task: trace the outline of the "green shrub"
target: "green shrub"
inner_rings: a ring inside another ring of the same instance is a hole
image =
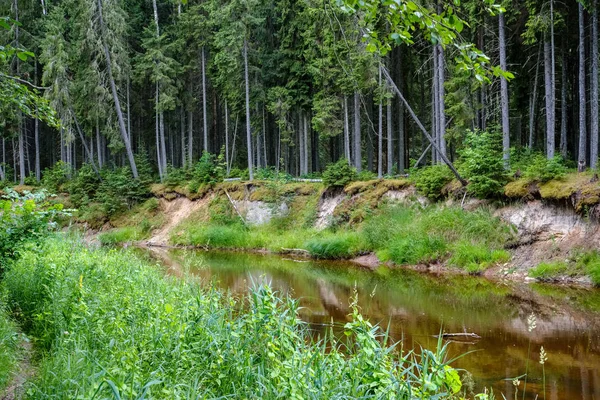
[[[343,158],[333,164],[329,164],[325,169],[323,173],[323,182],[325,186],[330,187],[343,187],[353,181],[357,179],[357,174],[355,168],[349,165],[347,160]]]
[[[504,185],[508,182],[507,172],[504,167],[502,145],[502,137],[498,134],[484,131],[482,132],[470,132],[467,134],[464,146],[459,152],[461,156],[460,165],[460,171],[464,178],[469,181],[468,191],[479,198],[493,198],[502,194]]]
[[[562,156],[558,155],[551,159],[547,159],[543,154],[536,154],[530,158],[529,163],[523,173],[523,177],[541,182],[546,182],[555,179],[561,179],[566,175],[567,169],[563,162]]]
[[[317,237],[309,240],[305,243],[305,247],[313,257],[324,259],[345,259],[353,257],[359,253],[359,236],[355,233],[351,232],[343,233],[339,232],[337,233],[329,234],[321,237]]]
[[[293,176],[283,171],[278,171],[273,167],[268,167],[264,168],[257,168],[254,174],[254,178],[260,180],[278,180],[288,182],[292,180]]]
[[[149,188],[141,179],[133,179],[130,168],[128,166],[111,171],[104,171],[103,180],[97,191],[96,198],[103,206],[106,213],[110,216],[131,208],[136,204],[142,201],[150,196]]]
[[[558,276],[567,274],[569,268],[566,262],[557,261],[555,262],[541,263],[535,267],[529,270],[528,275],[534,278],[543,279],[552,279],[558,277]]]
[[[83,164],[73,179],[68,184],[68,189],[71,200],[76,207],[80,207],[88,204],[95,198],[96,192],[100,184],[100,178],[90,164]]]
[[[223,162],[222,155],[217,156],[205,151],[200,159],[195,165],[193,173],[193,179],[200,184],[207,184],[212,185],[217,183],[223,181],[225,170]]]
[[[440,164],[411,171],[411,176],[414,183],[419,192],[430,199],[434,200],[438,200],[443,197],[442,189],[454,178],[454,176],[449,168],[444,164]]]
[[[176,168],[170,165],[167,168],[167,173],[163,183],[167,188],[173,188],[181,185],[188,181],[191,178],[188,174],[186,169],[182,168]]]
[[[71,175],[71,169],[70,165],[62,161],[58,161],[53,167],[45,169],[42,174],[42,183],[43,187],[47,188],[50,192],[57,193],[61,190],[63,185],[67,183],[70,175]]]

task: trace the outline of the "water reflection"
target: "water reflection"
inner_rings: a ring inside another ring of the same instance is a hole
[[[444,332],[475,332],[481,339],[451,340],[451,357],[477,349],[454,363],[455,367],[467,369],[472,374],[478,390],[491,386],[499,397],[514,398],[514,387],[510,378],[524,374],[529,359],[528,399],[543,398],[542,369],[538,361],[540,346],[544,346],[548,356],[546,363],[546,395],[548,399],[600,399],[600,290],[577,289],[543,285],[523,285],[463,276],[434,276],[410,271],[381,268],[374,272],[363,270],[347,263],[317,262],[281,258],[277,256],[223,252],[177,251],[155,250],[155,255],[176,274],[187,268],[196,275],[242,296],[252,284],[269,282],[276,290],[298,298],[301,306],[300,316],[312,325],[317,334],[323,334],[332,321],[346,322],[349,312],[349,300],[356,285],[363,314],[390,331],[393,340],[402,340],[404,349],[424,347],[434,348],[437,342],[436,335],[443,326]],[[532,312],[537,316],[537,327],[532,333],[527,330],[527,318]],[[518,397],[524,388],[521,381]],[[336,324],[338,330],[341,334],[341,324]],[[532,348],[528,357],[529,342]]]

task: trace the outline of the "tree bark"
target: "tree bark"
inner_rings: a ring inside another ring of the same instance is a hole
[[[227,168],[227,177],[229,174],[229,117],[228,104],[226,99],[225,104],[225,156],[225,160]]]
[[[203,150],[207,152],[209,151],[208,144],[208,131],[207,108],[206,83],[205,62],[205,47],[203,46],[201,50],[201,63],[202,85],[202,95],[203,117]],[[245,57],[245,63],[247,63],[247,59]]]
[[[546,150],[547,158],[550,159],[554,157],[555,143],[555,135],[554,100],[552,71],[551,60],[551,44],[549,40],[544,41],[544,73],[545,89],[546,97],[545,95],[546,118]]]
[[[360,93],[357,91],[355,91],[354,96],[354,136],[353,140],[354,152],[353,150],[354,165],[357,171],[357,172],[361,172],[362,168],[361,140],[361,128],[360,105]]]
[[[138,179],[138,173],[137,168],[126,129],[114,78],[112,72],[112,65],[110,53],[106,39],[106,28],[104,24],[102,13],[102,0],[97,0],[102,43],[104,50],[106,61],[106,66],[116,112],[117,113],[118,121],[121,137],[124,143],[131,170],[134,178]]]
[[[193,112],[192,111],[188,111],[188,134],[187,155],[187,161],[189,165],[190,168],[193,167],[193,116]]]
[[[585,39],[584,16],[584,9],[582,4],[578,2],[579,26],[579,135],[578,158],[578,169],[581,171],[585,170],[587,154],[586,142],[587,138],[586,115],[586,101],[585,72]]]
[[[249,89],[248,66],[248,48],[247,39],[244,39],[243,53],[244,61],[245,86],[246,120],[247,152],[248,160],[249,180],[253,181],[252,143],[251,127],[250,116],[250,100]]]
[[[381,97],[378,102],[378,130],[377,134],[378,146],[377,164],[378,178],[382,179],[383,175],[383,131],[382,127],[383,123],[383,105]],[[381,66],[379,69],[379,83],[380,89],[382,84],[381,73]]]
[[[538,83],[539,71],[541,48],[541,42],[540,45],[540,49],[538,49],[538,60],[537,58],[535,77],[534,77],[532,94],[530,99],[529,116],[529,132],[528,145],[529,149],[533,149],[534,140],[535,132],[535,108],[537,104],[537,95]]]
[[[386,106],[386,117],[387,139],[387,174],[391,176],[393,173],[393,167],[394,163],[393,154],[393,148],[392,111],[392,106],[391,99],[388,99]]]
[[[438,61],[437,66],[438,70],[437,76],[438,80],[437,90],[438,89],[437,99],[438,107],[438,139],[441,154],[438,157],[438,162],[442,162],[441,158],[446,156],[446,144],[445,135],[446,125],[445,102],[445,88],[444,84],[445,80],[445,66],[444,51],[442,46],[438,44],[438,49],[437,53]]]
[[[599,85],[598,78],[598,19],[597,0],[593,0],[592,9],[592,28],[591,75],[591,100],[590,111],[591,115],[590,122],[591,126],[590,139],[590,168],[597,169],[598,153],[599,117],[598,112],[599,101],[598,94]]]
[[[344,156],[351,166],[350,147],[349,124],[349,120],[348,101],[347,96],[344,96],[343,100],[344,116]]]
[[[567,111],[567,82],[566,57],[564,47],[562,51],[561,92],[561,119],[560,152],[562,157],[566,160],[567,154],[567,120],[568,116]]]
[[[507,170],[509,166],[510,148],[509,111],[509,106],[508,83],[506,77],[501,77],[501,115],[503,139],[503,155],[504,165]],[[500,12],[499,15],[499,40],[500,66],[503,71],[507,71],[506,48],[505,21],[504,13]]]

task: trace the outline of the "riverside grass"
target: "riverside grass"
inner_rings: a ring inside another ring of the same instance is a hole
[[[10,306],[19,312],[22,327],[35,341],[36,348],[43,354],[36,378],[27,389],[28,398],[140,399],[249,398],[327,399],[332,398],[424,398],[457,399],[463,397],[459,375],[445,360],[446,348],[440,342],[437,351],[405,352],[387,342],[387,336],[362,318],[355,303],[348,323],[344,327],[347,337],[342,344],[331,337],[318,341],[312,339],[307,325],[298,320],[296,300],[281,297],[267,286],[256,287],[246,298],[236,298],[212,288],[203,288],[193,278],[181,279],[164,277],[160,269],[139,259],[130,250],[87,249],[79,239],[54,235],[39,248],[26,250],[7,270],[2,284]]]
[[[383,204],[359,225],[341,225],[321,232],[295,221],[282,223],[280,217],[263,226],[244,226],[235,217],[225,221],[221,216],[199,224],[191,220],[179,225],[170,241],[177,245],[189,245],[207,248],[240,249],[267,249],[276,253],[286,249],[304,249],[314,258],[331,259],[346,259],[370,252],[376,252],[380,259],[402,265],[410,265],[439,262],[476,274],[495,264],[508,261],[511,255],[503,248],[514,236],[514,231],[485,209],[466,211],[459,207],[450,207],[434,205],[424,207],[395,204]]]
[[[18,336],[15,324],[9,319],[5,304],[4,303],[4,299],[0,295],[0,394],[9,382],[12,375],[15,371],[18,361]]]

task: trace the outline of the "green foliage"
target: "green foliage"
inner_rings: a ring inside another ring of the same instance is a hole
[[[125,227],[121,228],[117,228],[110,231],[101,233],[98,237],[98,239],[102,245],[110,246],[114,246],[123,244],[135,241],[141,239],[141,235],[138,227]]]
[[[19,337],[17,333],[15,324],[9,319],[7,310],[3,298],[0,298],[0,392],[8,384],[17,365],[18,357],[18,341]]]
[[[469,241],[463,240],[453,245],[451,250],[452,254],[448,262],[451,266],[455,266],[463,269],[472,274],[480,273],[492,265],[503,262],[507,262],[510,258],[510,254],[504,250],[492,250],[485,245],[478,243],[479,244],[474,244]]]
[[[71,173],[71,167],[66,163],[62,161],[58,161],[53,167],[45,169],[42,174],[42,186],[46,188],[53,193],[57,193],[61,191],[64,185],[68,182],[68,178]]]
[[[308,240],[305,244],[306,249],[307,249],[312,257],[323,259],[345,259],[355,257],[360,251],[360,238],[358,234],[354,232],[338,232],[321,235]]]
[[[10,259],[14,259],[27,245],[40,242],[43,237],[51,230],[56,227],[55,219],[69,214],[63,210],[62,204],[50,205],[47,201],[47,192],[42,190],[36,193],[26,192],[21,196],[12,189],[6,189],[6,194],[0,201],[0,235],[0,275]]]
[[[508,179],[503,160],[502,139],[499,134],[486,131],[481,132],[471,132],[467,133],[466,139],[463,147],[460,151],[461,158],[460,171],[469,183],[467,188],[469,192],[478,197],[483,198],[493,198],[502,194],[504,185],[507,183]]]
[[[528,271],[529,276],[540,279],[545,280],[552,279],[558,277],[558,276],[567,274],[569,268],[567,262],[557,261],[555,262],[547,262],[541,263]]]
[[[140,180],[133,179],[129,167],[124,167],[111,171],[106,171],[103,175],[103,180],[97,191],[96,198],[102,205],[105,211],[109,216],[125,210],[130,209],[136,204],[150,196],[149,187]]]
[[[203,152],[202,156],[195,166],[193,173],[193,180],[201,184],[206,184],[213,185],[219,182],[223,181],[225,171],[223,157],[222,155],[217,156],[207,152]]]
[[[588,275],[591,277],[592,281],[596,286],[600,286],[600,251],[596,250],[591,250],[593,251],[583,252],[577,255],[575,262],[577,268],[584,271]]]
[[[547,159],[543,154],[537,154],[529,158],[528,164],[523,173],[524,178],[541,182],[546,182],[555,179],[561,179],[566,175],[567,169],[563,162],[562,156],[558,155],[551,159]]]
[[[333,164],[329,164],[325,169],[323,173],[323,182],[325,186],[330,187],[343,187],[353,181],[357,179],[357,173],[355,168],[350,166],[346,159],[342,158]]]
[[[140,398],[141,392],[148,398],[238,397],[243,398],[312,398],[316,392],[323,398],[351,397],[356,398],[448,398],[448,393],[458,393],[461,387],[459,374],[445,362],[447,349],[440,341],[436,350],[404,353],[387,345],[387,336],[361,316],[355,300],[352,305],[352,314],[344,328],[345,338],[341,342],[332,337],[316,342],[307,326],[298,319],[298,302],[277,295],[270,287],[256,287],[245,299],[198,286],[196,279],[165,278],[162,272],[141,261],[132,252],[93,250],[63,237],[47,242],[44,252],[29,251],[7,272],[4,283],[11,307],[20,310],[25,331],[35,337],[43,357],[29,394],[32,398],[65,397]]]
[[[94,170],[90,164],[83,164],[73,179],[69,181],[68,188],[71,201],[78,207],[88,204],[91,200],[95,198],[96,192],[100,184],[100,177]]]
[[[445,255],[447,251],[447,244],[444,238],[432,236],[420,236],[413,239],[401,236],[391,242],[388,250],[390,259],[395,263],[401,265],[415,265],[423,263],[431,263],[441,260]]]
[[[176,168],[168,164],[166,177],[164,180],[164,185],[168,188],[173,188],[182,185],[189,180],[190,177],[187,170],[183,168]]]
[[[444,164],[429,166],[416,170],[412,170],[410,176],[419,192],[432,200],[438,200],[443,197],[443,192],[442,190],[454,177],[450,169]]]

